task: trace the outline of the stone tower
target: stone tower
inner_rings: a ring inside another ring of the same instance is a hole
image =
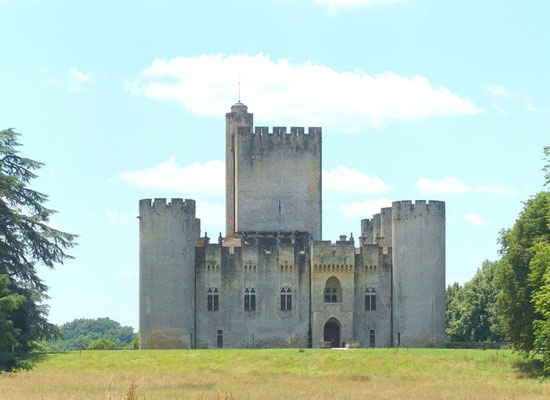
[[[253,114],[248,113],[246,105],[239,102],[231,107],[231,112],[226,114],[226,234],[231,235],[236,232],[303,231],[311,233],[314,240],[320,240],[322,235],[321,212],[321,128],[309,128],[307,134],[302,127],[293,127],[288,134],[285,127],[274,127],[273,132],[269,132],[267,127],[256,127],[253,131]]]
[[[170,348],[190,348],[194,347],[195,283],[195,204],[193,200],[172,199],[171,203],[167,204],[165,199],[155,199],[152,205],[150,199],[140,200],[139,208],[140,274],[139,341],[141,349]]]
[[[393,201],[391,210],[392,220],[392,229],[393,299],[393,314],[392,325],[394,345],[409,347],[445,347],[445,203],[440,201],[423,201],[417,200],[414,204],[410,201]]]
[[[231,112],[226,114],[226,235],[229,236],[236,231],[237,190],[236,183],[237,151],[237,136],[239,128],[244,128],[251,132],[253,125],[253,114],[247,112],[247,107],[239,101],[231,107]]]

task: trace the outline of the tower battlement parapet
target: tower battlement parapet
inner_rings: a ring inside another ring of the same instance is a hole
[[[150,199],[141,199],[139,202],[139,206],[140,210],[156,209],[157,210],[171,208],[184,209],[184,211],[190,211],[195,209],[195,200],[190,199],[174,198],[171,199],[171,202],[167,203],[167,198],[155,198],[154,200]]]
[[[365,244],[378,244],[378,240],[381,234],[381,213],[372,215],[374,216],[370,219],[361,219],[361,239],[360,243]]]
[[[319,273],[338,272],[354,272],[355,252],[354,241],[344,240],[340,240],[335,242],[320,240],[311,242],[311,264],[312,270]]]
[[[300,134],[276,133],[260,134],[239,134],[239,143],[243,149],[242,151],[246,151],[259,152],[253,155],[261,154],[267,156],[280,155],[279,151],[283,151],[290,150],[294,153],[308,153],[312,156],[320,154],[322,144],[321,135]]]
[[[431,216],[436,217],[445,217],[445,202],[432,200],[428,201],[422,200],[416,200],[414,203],[408,199],[407,201],[396,201],[392,203],[392,216],[393,220],[398,220],[412,218]]]
[[[289,140],[293,138],[320,139],[322,135],[322,127],[308,127],[307,132],[304,127],[291,127],[289,132],[286,127],[274,126],[271,131],[268,126],[256,126],[253,130],[246,126],[242,126],[237,129],[239,135],[250,135],[270,138],[277,137],[285,138]]]

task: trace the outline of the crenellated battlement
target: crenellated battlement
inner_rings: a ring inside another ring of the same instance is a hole
[[[381,209],[381,212],[373,215],[372,219],[361,219],[361,234],[360,243],[365,245],[368,244],[376,244],[382,247],[391,247],[392,233],[391,221],[392,221],[392,207],[386,207]]]
[[[184,209],[184,211],[191,211],[195,209],[195,200],[190,199],[174,198],[171,199],[171,202],[167,203],[167,198],[155,198],[154,200],[150,199],[141,199],[139,202],[139,209],[145,211],[149,209],[157,210],[171,208]]]
[[[344,239],[335,242],[327,241],[313,241],[311,247],[311,267],[313,272],[320,273],[332,273],[337,272],[348,273],[354,271],[355,255],[355,248],[353,238],[350,240],[346,240],[346,238],[343,234],[340,239]]]
[[[445,202],[432,200],[428,201],[422,200],[417,200],[413,203],[410,199],[405,201],[396,201],[392,203],[392,216],[393,220],[398,220],[410,218],[425,217],[429,216],[438,217],[445,217]]]
[[[256,126],[253,130],[248,127],[238,127],[237,131],[239,135],[244,136],[242,135],[252,136],[256,138],[260,138],[263,140],[288,140],[286,141],[295,140],[320,140],[322,136],[322,127],[308,127],[306,132],[305,127],[291,127],[289,132],[286,127],[274,126],[271,131],[270,131],[268,126]]]

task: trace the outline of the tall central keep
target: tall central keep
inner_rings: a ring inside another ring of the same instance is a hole
[[[302,127],[292,127],[288,134],[285,127],[274,127],[273,132],[269,132],[267,127],[253,127],[253,114],[247,112],[247,107],[239,102],[231,106],[231,112],[226,114],[226,235],[229,236],[237,232],[298,231],[309,232],[314,240],[322,240],[322,150],[321,127],[309,128],[307,134]]]

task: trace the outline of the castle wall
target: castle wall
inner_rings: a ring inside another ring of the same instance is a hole
[[[355,268],[354,331],[354,340],[359,341],[361,347],[370,347],[370,331],[374,329],[375,337],[375,347],[391,347],[391,254],[384,254],[382,248],[377,245],[369,244],[360,247],[360,253],[356,255]],[[376,298],[376,310],[366,310],[365,303],[365,297],[367,289],[371,292],[375,288]]]
[[[374,238],[373,235],[373,226],[372,219],[362,219],[361,222],[361,232],[360,243],[363,244],[375,244]]]
[[[361,220],[361,244],[376,244],[382,247],[392,247],[392,210],[391,206],[386,208],[382,208],[380,213],[373,215],[372,219],[365,219]]]
[[[209,244],[202,248],[197,248],[197,348],[217,348],[217,330],[223,330],[223,348],[307,347],[309,327],[309,249],[292,244],[279,244],[274,240],[267,244],[244,244],[240,247],[235,247],[232,255],[229,248],[216,244]],[[207,311],[207,291],[208,287],[219,287],[219,311]],[[256,297],[256,310],[247,312],[244,308],[244,288],[254,289]],[[292,311],[281,311],[281,288],[292,289]]]
[[[380,219],[379,242],[379,247],[392,247],[392,207],[381,208]]]
[[[355,252],[354,242],[343,240],[333,244],[329,241],[313,241],[311,247],[311,278],[312,338],[312,347],[319,347],[324,338],[324,327],[328,320],[334,317],[340,324],[340,343],[354,340],[354,329],[353,318],[355,293],[354,274]],[[324,296],[326,283],[330,277],[338,278],[341,288],[341,300],[334,303],[325,303]]]
[[[393,257],[393,289],[394,317],[393,322],[394,344],[407,347],[443,347],[445,343],[445,203],[438,201],[427,202],[418,200],[414,204],[410,201],[392,202]]]
[[[151,199],[144,199],[139,202],[139,248],[140,296],[139,319],[140,349],[191,348],[193,342],[195,274],[195,204],[193,200],[172,199],[171,203],[167,204],[165,199],[155,199],[151,205]]]

